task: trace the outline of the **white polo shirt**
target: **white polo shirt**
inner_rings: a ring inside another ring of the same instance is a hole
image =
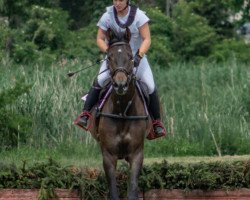
[[[139,32],[139,27],[140,27],[149,21],[149,19],[144,12],[137,8],[137,9],[134,21],[133,22],[129,27],[129,28],[131,32],[131,37],[130,44],[133,54],[134,56],[140,47],[142,42],[142,39]],[[102,16],[99,21],[98,20],[97,26],[105,31],[109,30],[108,29],[108,28],[112,29],[115,33],[125,32],[125,29],[122,28],[116,23],[114,14],[113,10],[113,6],[110,6],[106,8],[106,11]],[[119,21],[123,24],[126,23],[127,20],[130,12],[131,7],[129,5],[129,9],[127,15],[122,17],[118,16]]]

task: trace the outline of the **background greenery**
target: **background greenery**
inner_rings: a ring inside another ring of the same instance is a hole
[[[249,2],[244,6],[244,1],[208,0],[181,0],[173,6],[169,15],[165,13],[165,1],[154,1],[133,1],[146,11],[151,20],[152,47],[148,54],[159,90],[164,112],[164,121],[169,133],[167,138],[154,141],[146,141],[145,152],[146,157],[198,155],[222,155],[249,154],[250,144],[249,127],[250,121],[250,70],[249,66],[250,56],[250,47],[236,31],[245,22],[249,21]],[[75,78],[70,79],[66,77],[67,72],[94,64],[96,60],[102,57],[95,43],[96,31],[96,23],[107,5],[112,3],[106,0],[93,2],[89,0],[68,1],[60,0],[54,1],[22,0],[18,1],[6,0],[0,0],[0,55],[1,59],[0,68],[0,151],[3,156],[10,156],[9,152],[25,157],[36,149],[41,149],[41,153],[57,156],[65,155],[69,160],[73,154],[79,157],[98,157],[100,154],[98,146],[89,135],[76,127],[72,123],[81,110],[82,104],[80,98],[88,89],[98,70],[98,66],[94,66]],[[234,15],[241,10],[243,14],[242,20],[232,21],[228,18]]]
[[[101,15],[105,10],[105,6],[111,4],[111,0],[99,1],[82,0],[72,1],[58,0],[54,1],[22,0],[16,1],[8,0],[0,0],[0,31],[1,29],[0,55],[1,59],[8,57],[12,59],[17,63],[26,63],[36,62],[51,63],[63,58],[72,59],[76,58],[83,60],[95,58],[99,56],[99,52],[95,44],[96,30],[97,32],[96,24]],[[243,39],[236,32],[243,23],[250,21],[250,2],[242,0],[204,0],[180,0],[176,1],[172,0],[167,1],[172,2],[171,11],[167,16],[165,12],[166,0],[156,1],[152,0],[140,1],[132,1],[146,11],[151,21],[150,23],[151,27],[153,44],[151,50],[148,55],[153,63],[157,63],[163,68],[167,67],[172,61],[191,61],[210,60],[217,61],[226,60],[234,54],[237,60],[249,63],[250,45],[243,42]],[[232,20],[241,12],[243,17],[239,20]]]
[[[155,64],[154,73],[159,90],[164,112],[164,122],[168,130],[168,138],[154,141],[146,141],[146,149],[145,154],[150,157],[155,156],[178,155],[219,155],[248,154],[250,146],[249,129],[249,101],[250,91],[249,66],[242,64],[237,64],[234,59],[227,63],[215,64],[176,64],[170,65],[169,69],[163,70]],[[1,114],[2,129],[0,138],[7,138],[1,141],[1,150],[25,146],[29,148],[59,148],[63,146],[66,151],[76,152],[89,151],[97,155],[99,150],[91,136],[73,125],[73,121],[80,112],[82,105],[80,98],[87,89],[98,71],[98,66],[92,68],[75,78],[69,79],[65,74],[71,69],[81,67],[84,63],[69,62],[59,67],[59,63],[46,70],[39,70],[47,67],[42,65],[24,66],[18,65],[18,68],[8,65],[1,67],[1,85],[6,89],[1,94],[2,101]],[[14,117],[8,119],[5,114]],[[19,86],[21,80],[23,89]],[[21,75],[22,79],[18,80]]]

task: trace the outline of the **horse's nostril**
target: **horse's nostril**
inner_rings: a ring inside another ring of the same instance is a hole
[[[115,88],[118,88],[118,85],[115,81],[113,85]]]
[[[117,87],[122,88],[127,86],[127,82],[125,81],[115,81],[113,85],[115,87]]]

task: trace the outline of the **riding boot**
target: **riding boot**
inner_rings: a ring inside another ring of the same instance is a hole
[[[88,93],[87,98],[84,105],[82,114],[78,123],[80,125],[84,127],[86,127],[88,123],[88,119],[89,119],[91,115],[90,112],[93,106],[98,102],[99,96],[101,89],[102,88],[98,85],[97,81],[95,81],[92,86]]]
[[[149,111],[153,120],[153,128],[155,133],[158,137],[166,134],[166,131],[160,118],[160,104],[156,88],[155,91],[151,94],[149,96]]]

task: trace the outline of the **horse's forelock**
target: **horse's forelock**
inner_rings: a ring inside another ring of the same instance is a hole
[[[110,27],[107,32],[107,36],[109,41],[109,45],[111,45],[117,42],[125,42],[129,43],[131,37],[131,33],[129,27],[128,29],[127,27],[125,32],[117,32],[113,30]]]

